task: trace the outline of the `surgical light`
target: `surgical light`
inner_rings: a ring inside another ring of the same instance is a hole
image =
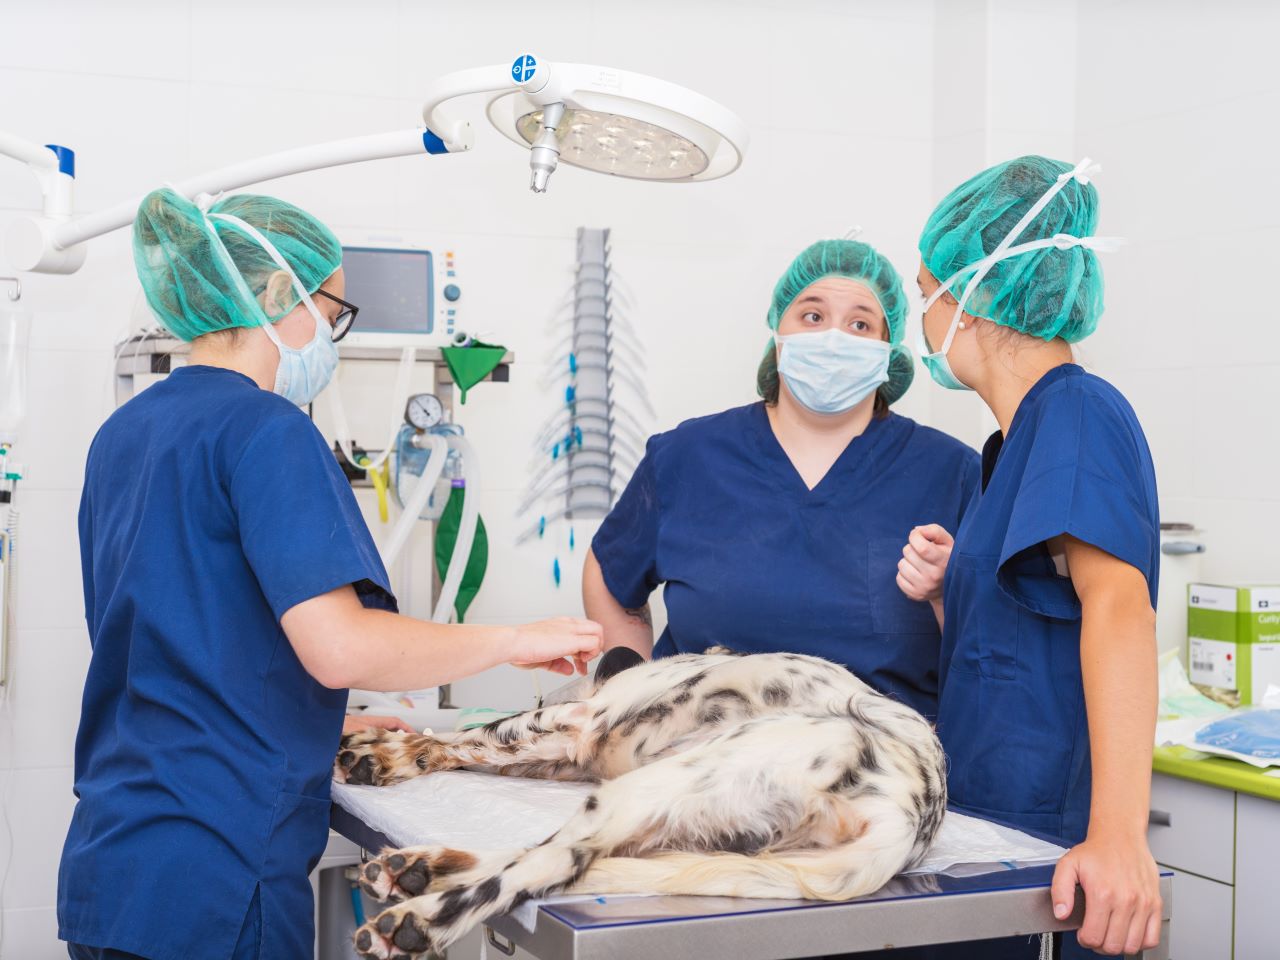
[[[644,75],[595,66],[571,64],[541,65],[531,57],[518,60],[512,68],[522,67],[517,89],[500,93],[488,105],[489,120],[513,142],[532,147],[531,161],[534,192],[543,192],[557,159],[581,168],[626,178],[672,182],[703,181],[726,175],[739,167],[748,139],[745,126],[738,117],[714,101],[678,85]]]
[[[692,178],[705,170],[709,162],[705,153],[694,143],[673,132],[642,121],[584,110],[568,112],[556,130],[560,159],[575,166],[613,175],[643,179],[671,180]],[[542,130],[544,113],[537,110],[520,118],[515,125],[519,133],[532,145]]]
[[[431,83],[422,109],[426,126],[309,146],[235,164],[172,185],[183,196],[213,195],[284,176],[362,161],[420,154],[463,153],[474,146],[472,125],[451,115],[450,102],[474,94],[494,94],[486,111],[491,122],[510,140],[530,150],[531,189],[542,194],[559,162],[600,173],[655,182],[696,182],[726,176],[740,165],[749,140],[744,123],[725,107],[686,88],[645,75],[595,66],[544,62],[526,53],[512,62],[456,72]],[[42,213],[15,217],[4,236],[4,255],[21,272],[74,273],[84,261],[86,241],[132,223],[141,198],[134,198],[102,211],[73,218],[74,154],[64,147],[35,145],[0,131],[0,154],[25,162],[40,182],[44,200]]]

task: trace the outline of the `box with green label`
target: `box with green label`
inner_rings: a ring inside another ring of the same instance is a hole
[[[1188,586],[1188,663],[1190,681],[1215,699],[1233,706],[1259,704],[1270,684],[1280,685],[1280,585],[1222,585],[1193,583]]]

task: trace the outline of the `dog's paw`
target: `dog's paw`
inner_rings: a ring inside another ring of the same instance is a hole
[[[447,885],[447,878],[477,865],[477,858],[470,853],[445,847],[426,847],[386,852],[366,864],[361,872],[360,883],[370,896],[383,901],[401,901],[416,897]]]
[[[423,769],[415,760],[420,741],[428,739],[420,735],[379,729],[362,731],[344,736],[341,740],[334,767],[334,779],[340,782],[364,785],[382,786],[400,782],[422,774]]]
[[[713,655],[721,655],[742,656],[743,654],[725,645],[713,645],[706,648],[703,652],[704,655],[712,656]]]
[[[485,879],[471,878],[473,882],[438,892],[429,893],[390,907],[356,932],[356,949],[363,960],[395,960],[402,954],[414,958],[431,951],[439,953],[487,918],[508,908],[512,901],[504,897],[501,875],[492,875]]]
[[[353,937],[356,951],[361,960],[422,960],[432,951],[433,945],[428,922],[410,902],[387,909],[358,929]]]

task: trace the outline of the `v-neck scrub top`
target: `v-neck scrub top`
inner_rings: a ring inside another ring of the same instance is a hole
[[[75,808],[61,860],[57,908],[61,938],[87,947],[108,948],[157,960],[222,960],[241,955],[242,930],[261,929],[256,955],[268,960],[312,955],[312,896],[308,876],[327,844],[332,764],[343,724],[347,691],[323,687],[306,672],[279,624],[283,613],[302,602],[351,583],[366,606],[395,609],[387,576],[349,486],[320,433],[301,410],[234,371],[191,365],[177,370],[118,409],[97,433],[88,456],[79,523],[86,616],[92,648],[75,751]]]
[[[949,800],[974,813],[1075,842],[1083,840],[1088,822],[1091,783],[1090,750],[1080,661],[1081,603],[1068,576],[1059,575],[1045,542],[1065,534],[1103,550],[1143,573],[1154,609],[1159,571],[1159,516],[1154,468],[1145,438],[1131,406],[1113,386],[1071,363],[1048,371],[1024,397],[1005,436],[993,434],[983,453],[983,482],[961,523],[946,576],[938,733],[949,760]]]
[[[610,594],[626,609],[640,608],[661,585],[669,623],[654,648],[654,658],[701,651],[717,643],[745,653],[787,651],[820,656],[844,665],[863,680],[931,717],[936,713],[939,630],[930,604],[908,600],[896,584],[897,566],[912,528],[934,522],[954,532],[979,481],[978,454],[950,436],[894,414],[872,420],[864,433],[852,441],[813,490],[808,489],[774,435],[763,402],[689,421],[654,437],[622,496],[591,544]]]

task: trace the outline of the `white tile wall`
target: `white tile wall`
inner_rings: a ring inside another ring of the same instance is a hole
[[[57,874],[61,848],[75,801],[72,792],[72,772],[69,766],[9,770],[0,773],[0,778],[7,789],[7,813],[12,829],[11,840],[7,831],[0,831],[0,864],[8,860],[10,867],[4,898],[5,911],[46,908],[55,903]]]
[[[396,34],[388,37],[388,26],[396,23],[399,5],[395,0],[368,0],[356,7],[338,0],[274,0],[269,4],[248,0],[231,0],[217,4],[189,3],[190,34],[174,38],[175,46],[185,42],[189,53],[189,76],[194,84],[232,84],[244,87],[268,109],[258,112],[262,116],[278,116],[291,110],[290,98],[265,96],[267,91],[293,91],[376,98],[395,97],[399,54]]]
[[[988,126],[986,97],[988,45],[988,0],[948,0],[937,5],[933,28],[933,133],[938,140],[969,134],[983,134]],[[970,175],[976,170],[967,167],[961,174]],[[939,158],[944,157],[947,151],[938,149]]]
[[[0,765],[22,771],[67,767],[70,762],[77,729],[84,682],[90,652],[83,629],[27,629],[19,626],[10,648],[14,681],[4,711],[10,721],[0,735],[4,751],[0,758]]]
[[[77,0],[43,0],[39,3],[5,0],[0,3],[0,21],[4,24],[7,41],[0,50],[0,67],[43,73],[90,74],[95,76],[186,81],[190,75],[190,3],[167,0],[126,0],[108,5],[85,4]],[[78,140],[86,127],[79,118],[69,130]],[[47,79],[30,75],[23,80],[37,87]],[[48,116],[53,125],[61,124],[61,118]],[[28,101],[33,108],[45,94]],[[13,104],[5,102],[6,115]]]
[[[1156,460],[1163,513],[1168,519],[1195,523],[1205,529],[1204,578],[1280,581],[1280,506],[1275,479],[1280,462],[1275,418],[1280,410],[1280,369],[1273,346],[1275,327],[1265,291],[1280,249],[1280,195],[1268,185],[1280,139],[1273,124],[1259,121],[1280,108],[1280,79],[1265,65],[1280,13],[1277,6],[1240,0],[1207,6],[1182,0],[1158,5],[1142,0],[1114,3],[1080,0],[1076,114],[1078,147],[1100,161],[1101,233],[1126,235],[1132,243],[1105,261],[1108,309],[1097,334],[1082,346],[1093,367],[1127,392],[1143,422]]]
[[[51,907],[24,909],[7,909],[3,910],[4,938],[0,948],[4,951],[3,956],[29,960],[66,960],[67,954],[65,944],[57,940],[57,922],[55,909]]]
[[[21,629],[78,631],[85,628],[82,585],[80,577],[77,520],[79,489],[42,489],[34,482],[20,490],[20,499],[15,502],[20,508],[19,540],[15,547],[16,577],[14,582],[16,619]]]
[[[167,180],[187,173],[188,84],[184,81],[73,72],[23,70],[0,67],[0,102],[3,106],[7,131],[33,142],[65,145],[75,150],[78,176],[75,191],[78,210],[98,210],[154,187],[162,169]],[[0,207],[26,208],[39,202],[32,177],[6,160],[6,174],[0,182]],[[42,4],[22,3],[27,13],[39,12],[51,29],[61,30],[64,19]],[[25,45],[7,36],[6,47],[17,48]],[[57,45],[33,42],[30,46],[37,49]]]
[[[414,113],[397,100],[341,92],[298,90],[196,81],[190,85],[187,104],[190,115],[191,173],[215,169],[250,158],[320,142],[417,126],[419,122]],[[382,225],[401,226],[401,213],[389,169],[371,178],[366,167],[355,165],[277,179],[254,189],[278,194],[334,223],[367,221]]]
[[[1100,125],[1117,126],[1193,108],[1216,106],[1251,93],[1276,89],[1275,75],[1262,55],[1268,38],[1280,28],[1280,9],[1274,3],[1235,0],[1209,5],[1190,0],[1173,0],[1157,4],[1149,0],[1079,0],[1080,95],[1087,100],[1087,118]],[[1249,131],[1241,128],[1236,135],[1247,135]]]
[[[1187,387],[1200,379],[1195,372],[1173,372],[1166,370],[1123,370],[1105,362],[1102,368],[1091,361],[1093,356],[1107,357],[1103,351],[1090,349],[1086,367],[1108,379],[1129,399],[1143,427],[1154,458],[1161,501],[1179,500],[1194,496],[1196,462],[1200,454],[1192,440],[1196,426],[1198,406],[1197,391]],[[1105,322],[1116,318],[1110,314]]]
[[[1071,144],[1060,137],[1073,132],[1077,73],[1077,23],[1076,0],[1045,4],[1026,3],[1021,0],[988,0],[988,51],[986,65],[988,92],[986,103],[992,133],[998,137],[1012,133],[1037,134],[1044,139],[1026,139],[1027,148],[994,150],[993,158],[997,160],[1029,152],[1058,156],[1057,145],[1070,150]]]
[[[33,422],[38,416],[46,425],[25,432],[21,449],[25,479],[44,490],[79,491],[83,480],[85,458],[89,444],[102,419],[101,411],[106,408],[107,372],[101,353],[81,350],[31,349],[28,361],[28,409]],[[81,404],[97,399],[99,406],[79,416],[44,418],[43,412],[65,409],[69,403]],[[34,322],[41,324],[48,322],[43,315]]]

